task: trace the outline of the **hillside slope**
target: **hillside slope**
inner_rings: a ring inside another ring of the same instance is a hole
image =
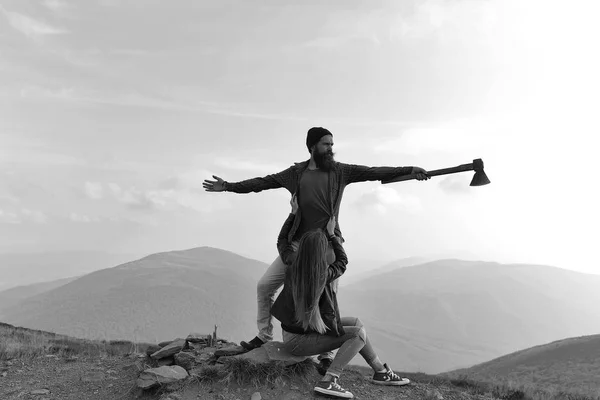
[[[451,377],[467,376],[472,379],[497,382],[510,382],[514,384],[529,386],[542,386],[557,390],[574,389],[595,396],[600,396],[600,334],[561,340],[512,353],[469,368],[450,372],[444,375]]]

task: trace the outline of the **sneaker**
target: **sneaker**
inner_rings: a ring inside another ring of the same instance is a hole
[[[333,377],[332,381],[322,381],[318,382],[314,389],[315,392],[341,398],[352,399],[354,398],[353,394],[340,386],[337,382],[338,377]]]
[[[324,376],[328,369],[331,365],[332,364],[332,360],[329,358],[324,358],[320,360],[319,364],[316,365],[317,370],[320,375]]]
[[[243,347],[247,350],[250,351],[257,348],[261,347],[265,342],[263,342],[260,338],[256,337],[249,341],[250,342],[241,341],[240,344]]]
[[[389,368],[387,364],[383,364],[387,371],[383,372],[375,372],[372,378],[372,383],[382,385],[397,386],[401,386],[409,384],[410,380],[406,378],[401,377],[395,373]]]

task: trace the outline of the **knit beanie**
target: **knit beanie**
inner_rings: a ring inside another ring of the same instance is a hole
[[[306,144],[309,152],[311,152],[311,147],[320,141],[320,139],[324,136],[328,135],[332,135],[333,136],[331,132],[328,130],[324,128],[320,127],[314,127],[309,129],[307,133]]]

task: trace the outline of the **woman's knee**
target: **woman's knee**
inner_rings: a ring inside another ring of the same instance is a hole
[[[350,327],[346,328],[346,331],[349,335],[351,339],[357,338],[364,343],[366,343],[367,336],[366,335],[366,331],[364,327],[358,327],[354,326],[356,327]]]
[[[367,334],[365,329],[362,325],[358,331],[358,336],[365,344],[367,340]]]

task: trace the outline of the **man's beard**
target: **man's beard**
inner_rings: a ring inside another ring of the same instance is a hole
[[[335,163],[334,158],[334,152],[327,152],[323,153],[313,152],[313,158],[317,167],[322,170],[328,172],[332,169]]]

